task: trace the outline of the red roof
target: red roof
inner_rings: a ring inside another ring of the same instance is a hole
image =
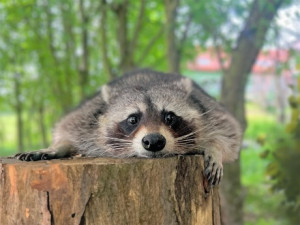
[[[275,72],[276,68],[276,64],[279,62],[284,63],[289,59],[289,52],[286,50],[277,50],[275,49],[273,50],[264,51],[260,52],[254,65],[252,69],[252,73],[258,73],[256,74],[267,73],[271,73]],[[214,48],[208,48],[208,49],[200,51],[194,61],[186,63],[189,70],[194,70],[199,71],[216,72],[221,70],[221,68],[218,57]],[[220,55],[224,63],[224,68],[228,68],[230,61],[230,56],[222,51]]]

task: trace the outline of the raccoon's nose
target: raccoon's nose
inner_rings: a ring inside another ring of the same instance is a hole
[[[165,137],[158,133],[153,133],[145,136],[142,140],[142,144],[143,146],[146,150],[154,152],[162,150],[165,147],[166,141]]]

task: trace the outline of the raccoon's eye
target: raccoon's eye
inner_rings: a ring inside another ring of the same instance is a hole
[[[132,115],[127,118],[127,123],[131,125],[133,125],[137,124],[139,120],[138,116],[134,115]]]
[[[166,125],[170,125],[174,124],[174,123],[176,120],[176,116],[173,112],[169,112],[165,114],[164,120]]]
[[[141,120],[142,116],[142,114],[138,112],[130,115],[125,119],[118,124],[118,128],[120,132],[126,134],[126,135],[130,135],[138,126]]]

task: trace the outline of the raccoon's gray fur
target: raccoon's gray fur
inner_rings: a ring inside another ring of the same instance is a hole
[[[138,70],[123,76],[101,87],[98,93],[84,102],[76,109],[67,115],[56,125],[53,135],[53,143],[49,148],[44,150],[16,155],[18,159],[27,161],[68,157],[73,155],[92,156],[125,157],[162,157],[171,155],[184,154],[204,153],[205,163],[205,173],[211,184],[218,184],[223,174],[222,162],[232,161],[238,157],[241,141],[241,133],[238,123],[224,108],[202,90],[199,86],[189,79],[178,75],[161,73],[149,70]]]

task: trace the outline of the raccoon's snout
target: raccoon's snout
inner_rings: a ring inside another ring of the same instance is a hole
[[[155,152],[160,151],[164,148],[166,144],[166,140],[164,136],[158,133],[153,133],[145,136],[142,140],[142,144],[144,148],[148,151],[150,151]]]

